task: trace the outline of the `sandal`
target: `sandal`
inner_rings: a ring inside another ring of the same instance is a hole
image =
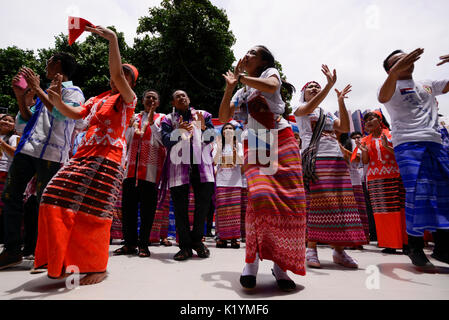
[[[308,267],[315,268],[321,268],[321,266],[320,262],[318,258],[317,251],[316,249],[307,248],[306,255],[306,262]]]
[[[160,240],[160,245],[162,245],[168,247],[172,246],[172,243],[166,238]]]
[[[334,249],[333,255],[333,259],[334,263],[341,265],[347,268],[357,269],[358,267],[358,263],[352,258],[348,255],[347,255],[345,251],[338,252],[335,250]]]
[[[238,249],[240,248],[240,242],[236,239],[232,239],[231,242],[231,248]]]
[[[150,257],[151,254],[148,248],[149,247],[139,247],[138,252],[138,256],[141,257]]]
[[[116,255],[133,255],[137,254],[137,248],[135,247],[127,247],[126,245],[113,251],[113,254]]]
[[[219,248],[226,248],[227,246],[227,242],[226,240],[222,240],[218,239],[216,242],[216,247]]]

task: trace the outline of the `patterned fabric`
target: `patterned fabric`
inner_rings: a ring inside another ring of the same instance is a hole
[[[369,239],[369,222],[366,207],[366,203],[365,196],[364,194],[362,185],[353,185],[353,191],[355,199],[357,204],[358,210],[363,227],[364,232],[367,240]]]
[[[406,233],[405,216],[405,192],[401,178],[393,178],[391,179],[380,179],[368,181],[368,189],[376,226],[378,245],[380,247],[400,249],[403,245],[408,243],[408,238]]]
[[[366,177],[367,175],[367,180],[396,178],[400,177],[399,167],[398,166],[394,154],[390,153],[382,144],[380,138],[376,139],[371,135],[363,138],[361,143],[366,143],[368,148],[369,162]],[[389,141],[389,145],[392,146],[391,141],[392,137],[388,129],[383,129],[381,133],[386,135]],[[353,152],[351,159],[351,161],[354,161],[356,156],[357,156],[358,148],[356,147]]]
[[[274,261],[283,271],[289,270],[296,274],[305,275],[305,248],[306,204],[302,177],[301,160],[298,147],[291,128],[287,128],[279,131],[278,140],[283,142],[278,148],[278,169],[274,175],[265,175],[259,165],[248,165],[248,151],[247,146],[245,142],[245,158],[246,168],[245,173],[248,183],[248,203],[246,219],[246,263],[254,263],[257,252],[261,260],[265,259]]]
[[[449,229],[449,155],[442,145],[434,142],[412,142],[398,145],[394,150],[399,167],[406,192],[405,207],[405,212],[407,229],[407,233],[412,236],[423,236],[425,229],[432,232],[438,229]]]
[[[248,191],[246,187],[241,189],[241,226],[240,228],[242,240],[244,238],[246,238],[246,229],[245,227],[246,215],[248,200]]]
[[[123,170],[119,164],[102,157],[90,157],[86,158],[73,159],[56,174],[47,186],[42,198],[39,211],[38,236],[36,251],[35,268],[47,265],[49,277],[58,277],[64,272],[66,267],[73,265],[78,267],[81,273],[105,271],[107,266],[111,224],[113,218],[114,206],[120,193],[123,176]]]
[[[356,246],[368,243],[367,241],[354,195],[347,165],[343,158],[335,157],[318,157],[316,163],[316,173],[318,177],[318,181],[310,184],[310,192],[306,193],[308,206],[307,221],[307,233],[308,241],[325,243],[340,246]]]
[[[134,109],[137,103],[137,98],[135,95],[133,101],[127,105],[122,99],[120,94],[112,95],[108,91],[96,97],[89,99],[82,107],[81,115],[89,126],[74,157],[79,158],[95,156],[101,156],[118,163],[124,166],[127,152],[127,144],[125,138],[125,133],[129,125],[130,120],[134,113]]]
[[[213,140],[211,137],[215,135],[215,130],[212,121],[212,115],[205,111],[190,108],[187,115],[183,117],[184,121],[193,122],[193,118],[196,113],[201,113],[205,120],[207,129],[204,133],[194,125],[194,131],[193,135],[190,139],[184,140],[179,136],[179,140],[171,141],[172,135],[177,127],[181,115],[177,113],[173,113],[166,116],[161,124],[161,133],[164,146],[169,150],[167,154],[168,164],[168,188],[184,185],[190,183],[190,171],[192,163],[198,165],[201,182],[215,182],[212,154]],[[211,139],[206,142],[201,140],[206,137]]]
[[[166,191],[165,197],[158,203],[153,224],[150,235],[150,243],[159,243],[160,239],[168,238],[169,219],[170,199],[170,193]]]
[[[123,229],[122,220],[122,190],[121,190],[118,197],[114,207],[113,219],[111,227],[111,234],[110,238],[112,239],[116,239],[120,240],[125,238],[123,236],[123,232],[122,227]]]
[[[216,232],[221,240],[239,239],[241,235],[240,230],[241,206],[242,194],[242,188],[238,187],[216,187]]]
[[[72,133],[78,121],[66,118],[60,114],[56,107],[51,112],[45,107],[42,101],[38,98],[34,107],[34,112],[31,118],[27,123],[20,141],[14,154],[22,153],[37,158],[60,163],[65,163],[69,157],[69,151],[71,147]],[[61,99],[70,106],[78,107],[84,103],[85,99],[83,94],[79,87],[74,86],[72,81],[62,83]]]
[[[127,157],[127,178],[134,178],[136,175],[139,180],[143,180],[158,184],[161,177],[163,167],[166,154],[165,148],[163,147],[158,130],[160,123],[165,116],[162,114],[154,114],[154,124],[150,127],[147,123],[146,129],[142,137],[140,134],[134,133],[129,151]],[[146,126],[142,121],[143,117],[143,112],[137,116],[138,129],[142,131],[142,126]],[[137,175],[136,173],[136,160],[138,161],[137,166]]]

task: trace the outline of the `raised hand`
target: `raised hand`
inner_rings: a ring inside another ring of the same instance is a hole
[[[420,48],[418,48],[403,57],[396,62],[391,68],[389,72],[395,74],[397,74],[408,69],[418,60],[419,60],[424,51],[424,49]]]
[[[369,149],[368,148],[365,142],[361,143],[360,141],[355,141],[356,144],[359,149],[364,152],[368,152]]]
[[[385,134],[382,134],[381,137],[381,142],[383,147],[387,148],[389,145],[388,139],[387,138]]]
[[[323,64],[322,67],[322,73],[326,76],[328,84],[331,87],[335,84],[337,80],[337,76],[335,68],[332,73],[327,65]]]
[[[441,61],[436,65],[439,66],[449,62],[449,54],[447,55],[441,56],[440,59]]]
[[[27,83],[30,88],[36,91],[37,90],[40,88],[40,77],[34,73],[35,72],[31,69],[26,67],[22,67],[24,68],[21,68],[20,72],[24,77]]]
[[[339,90],[335,89],[336,94],[337,92],[337,97],[339,101],[343,101],[344,99],[348,98],[347,95],[349,93],[352,91],[352,85],[348,84],[341,92]]]
[[[194,119],[195,120],[194,123],[196,126],[200,125],[199,129],[204,130],[206,129],[205,121],[204,117],[202,113],[199,112],[195,114]]]
[[[17,82],[21,81],[21,77],[22,77],[21,73],[20,73],[15,76],[14,77],[11,84],[12,84],[12,88],[17,97],[21,97],[24,96],[27,91],[27,88],[24,89],[14,84],[19,83]]]
[[[58,73],[52,81],[50,86],[47,90],[47,93],[49,101],[54,105],[56,105],[62,102],[61,92],[62,90],[62,81],[63,77],[62,75]]]
[[[92,27],[87,26],[86,25],[85,30],[89,32],[94,33],[110,41],[116,38],[116,36],[115,32],[109,29],[105,28],[101,26],[98,26],[94,28]]]
[[[179,127],[177,128],[182,129],[183,129],[189,132],[190,134],[193,130],[193,126],[189,122],[185,122],[184,123],[183,118],[184,117],[180,116],[179,123]]]

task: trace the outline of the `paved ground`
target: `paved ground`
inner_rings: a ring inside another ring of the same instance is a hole
[[[357,300],[424,299],[449,300],[449,265],[431,259],[437,268],[433,273],[418,272],[411,264],[409,258],[403,255],[390,255],[382,254],[375,244],[365,246],[365,250],[348,251],[348,253],[359,261],[359,270],[351,270],[335,265],[332,261],[332,250],[324,245],[319,247],[319,255],[323,269],[308,269],[306,277],[289,274],[297,285],[297,290],[291,293],[283,293],[278,290],[271,272],[272,263],[268,261],[261,261],[256,289],[250,292],[243,290],[239,283],[239,278],[244,262],[244,246],[240,249],[216,249],[212,239],[208,239],[207,243],[211,251],[211,258],[201,259],[195,256],[188,261],[176,262],[171,258],[178,250],[177,246],[168,247],[150,246],[151,258],[145,258],[111,255],[108,266],[108,278],[103,282],[97,285],[67,289],[65,280],[51,280],[44,274],[33,275],[28,272],[31,261],[24,261],[19,267],[0,271],[0,300],[81,300],[234,300],[336,300],[345,299]],[[110,252],[119,246],[111,245]],[[431,248],[426,248],[426,253],[431,254]]]

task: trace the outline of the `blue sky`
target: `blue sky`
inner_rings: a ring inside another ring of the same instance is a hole
[[[231,23],[231,29],[238,40],[233,48],[236,58],[243,56],[248,49],[257,44],[264,44],[274,53],[275,57],[283,66],[283,71],[290,82],[300,90],[306,81],[315,80],[322,83],[326,80],[319,70],[322,62],[337,70],[338,78],[336,88],[341,89],[348,83],[353,84],[353,91],[347,101],[347,105],[351,110],[380,107],[375,95],[386,75],[382,68],[382,60],[393,50],[399,48],[409,51],[422,46],[426,51],[415,67],[415,79],[449,79],[449,64],[436,67],[440,55],[449,54],[449,21],[447,17],[449,2],[444,0],[428,1],[409,1],[403,0],[387,1],[331,0],[311,1],[285,0],[276,1],[260,0],[211,0],[215,5],[226,10]],[[67,15],[78,15],[98,25],[115,25],[117,29],[124,32],[128,43],[132,45],[139,18],[146,15],[150,6],[158,5],[160,0],[80,0],[38,1],[16,0],[1,3],[0,26],[2,33],[0,40],[0,49],[14,44],[21,48],[38,49],[52,46],[55,34],[67,33]],[[323,104],[329,110],[337,110],[336,94],[332,91]],[[449,116],[449,95],[439,97],[441,112]],[[297,103],[300,94],[295,94],[292,105]]]

